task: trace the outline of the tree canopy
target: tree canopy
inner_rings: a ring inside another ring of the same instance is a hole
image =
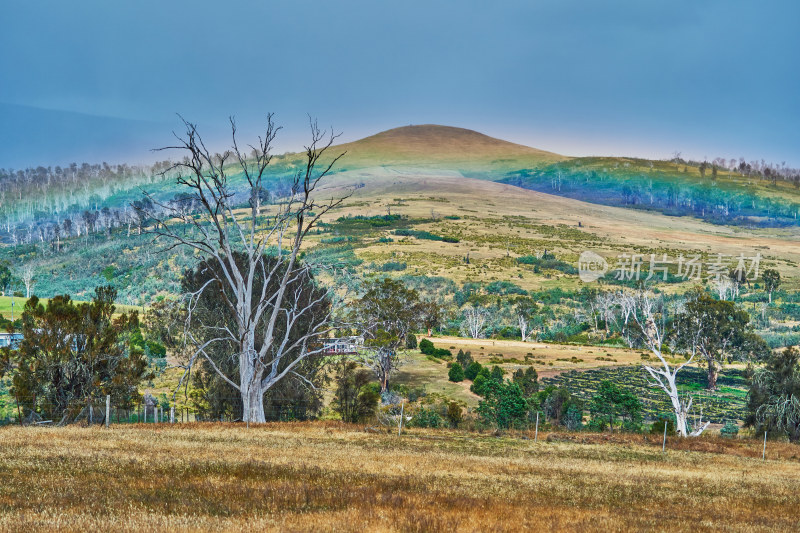
[[[17,350],[4,349],[2,366],[12,377],[12,392],[21,406],[39,416],[52,418],[67,422],[79,415],[83,408],[106,395],[111,395],[114,405],[122,407],[130,406],[139,399],[138,386],[142,380],[152,378],[147,369],[147,362],[142,349],[130,341],[131,334],[138,329],[139,322],[137,312],[125,313],[115,317],[114,299],[117,292],[111,287],[98,287],[91,302],[76,304],[68,295],[56,296],[44,304],[35,296],[29,299],[24,308],[22,318],[22,332],[24,337]]]

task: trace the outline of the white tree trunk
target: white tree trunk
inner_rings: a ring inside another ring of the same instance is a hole
[[[527,320],[521,314],[518,318],[519,326],[521,334],[521,338],[522,342],[527,342],[528,325]]]

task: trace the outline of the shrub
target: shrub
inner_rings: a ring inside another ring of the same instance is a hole
[[[605,420],[600,418],[592,418],[586,426],[589,431],[598,432],[602,432],[606,430],[608,426]]]
[[[538,391],[538,373],[534,368],[529,367],[525,370],[519,369],[515,371],[512,378],[514,382],[518,384],[526,397],[529,397]]]
[[[483,368],[481,364],[476,361],[472,361],[465,370],[465,378],[474,381]]]
[[[452,357],[452,353],[450,350],[446,349],[435,349],[433,354],[431,354],[435,357],[445,359],[451,359]]]
[[[335,379],[336,385],[335,395],[332,404],[333,410],[339,414],[343,421],[353,423],[362,421],[374,417],[380,397],[380,387],[378,383],[372,381],[372,373],[363,369],[359,369],[355,362],[343,361],[338,367]]]
[[[675,421],[673,417],[669,415],[660,415],[652,424],[650,430],[650,434],[663,435],[664,432],[665,422],[667,427],[667,435],[675,435]]]
[[[419,348],[421,352],[425,355],[431,356],[437,358],[448,359],[452,358],[452,354],[450,350],[444,349],[436,348],[431,341],[427,339],[424,339],[419,342]]]
[[[571,394],[568,389],[563,387],[557,388],[551,385],[538,393],[538,399],[547,420],[552,420],[556,425],[561,425],[569,429],[576,429],[582,426],[583,403],[576,397]]]
[[[406,229],[399,229],[395,230],[395,235],[401,236],[414,237],[418,239],[438,241],[453,243],[457,243],[460,241],[456,238],[447,236],[440,236],[427,231]]]
[[[410,427],[431,428],[440,428],[443,424],[443,420],[440,414],[433,409],[421,407],[413,416],[407,425]]]
[[[435,348],[433,344],[430,340],[426,339],[422,339],[418,345],[421,352],[426,355],[434,355]]]
[[[479,374],[474,378],[472,385],[470,386],[470,390],[477,395],[482,396],[485,394],[485,390],[487,386],[487,383],[491,381],[485,374]]]
[[[505,429],[519,426],[527,420],[528,408],[528,403],[523,394],[522,389],[514,382],[490,382],[491,386],[486,386],[486,398],[480,402],[477,411],[484,421],[493,425],[500,429]]]
[[[739,427],[736,423],[732,421],[728,421],[720,430],[721,436],[726,437],[730,437],[732,438],[737,436],[739,431]]]
[[[418,346],[417,340],[416,336],[412,333],[411,334],[410,332],[406,338],[406,349],[412,350],[417,348]]]
[[[467,369],[473,361],[470,351],[465,352],[460,349],[456,357],[456,361],[459,363],[466,372]]]
[[[488,284],[485,289],[487,294],[506,295],[527,295],[528,293],[522,288],[511,282],[503,280],[495,281]]]
[[[450,368],[448,375],[449,381],[454,382],[460,382],[464,380],[464,371],[461,365],[455,362]]]
[[[166,357],[166,348],[158,342],[152,341],[146,341],[145,345],[149,356],[157,358],[162,358]]]
[[[463,419],[461,406],[454,402],[450,402],[448,405],[447,414],[447,418],[453,428],[457,428]]]
[[[493,380],[497,381],[502,382],[504,376],[504,372],[502,368],[496,365],[492,368],[490,376]]]
[[[564,426],[569,430],[573,431],[581,429],[583,425],[582,421],[583,417],[583,410],[578,405],[573,403],[568,408],[562,420]]]
[[[386,262],[378,267],[379,270],[383,272],[400,271],[406,270],[407,266],[406,262]]]
[[[614,425],[618,418],[622,418],[623,422],[629,422],[627,427],[634,428],[637,432],[640,425],[642,405],[639,399],[631,392],[608,380],[602,380],[597,392],[592,398],[589,404],[589,409],[593,419],[600,419],[604,420],[603,427],[608,426],[613,430]]]

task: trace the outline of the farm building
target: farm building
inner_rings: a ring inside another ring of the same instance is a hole
[[[325,353],[332,354],[355,354],[362,345],[363,347],[363,337],[355,336],[348,337],[325,339],[323,343]]]
[[[0,348],[5,347],[11,346],[13,348],[17,348],[19,344],[23,338],[22,334],[16,333],[0,332]]]

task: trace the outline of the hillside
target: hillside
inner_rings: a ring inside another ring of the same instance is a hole
[[[572,158],[493,138],[472,130],[436,125],[420,125],[395,128],[352,142],[332,147],[328,156],[347,152],[333,170],[338,174],[358,172],[364,181],[376,180],[386,173],[429,175],[433,174],[498,181],[520,187],[599,204],[659,212],[672,216],[691,216],[719,224],[771,227],[797,226],[800,209],[800,181],[784,176],[780,179],[768,179],[749,168],[745,171],[712,169],[707,172],[698,163],[679,161],[657,161],[629,158],[587,157]],[[52,241],[140,223],[130,205],[142,199],[142,189],[162,201],[173,201],[180,192],[173,173],[161,174],[170,164],[162,161],[150,168],[141,167],[75,164],[67,168],[38,168],[13,171],[0,169],[0,241],[8,244]],[[302,168],[302,154],[285,154],[275,157],[268,170],[265,188],[279,195],[293,174]],[[231,184],[235,188],[244,181],[231,167]]]
[[[513,170],[497,181],[517,186],[599,204],[664,213],[670,216],[690,216],[718,224],[770,227],[797,226],[800,212],[800,181],[793,179],[771,180],[764,176],[749,175],[730,169],[711,169],[682,161],[659,161],[614,157],[587,157],[572,159],[537,168]]]
[[[564,156],[490,137],[472,130],[438,125],[414,125],[391,129],[350,143],[335,146],[335,152],[348,152],[342,163],[343,170],[377,166],[387,167],[398,166],[461,170],[471,173],[484,173],[494,175],[511,168],[528,168],[570,159]]]

